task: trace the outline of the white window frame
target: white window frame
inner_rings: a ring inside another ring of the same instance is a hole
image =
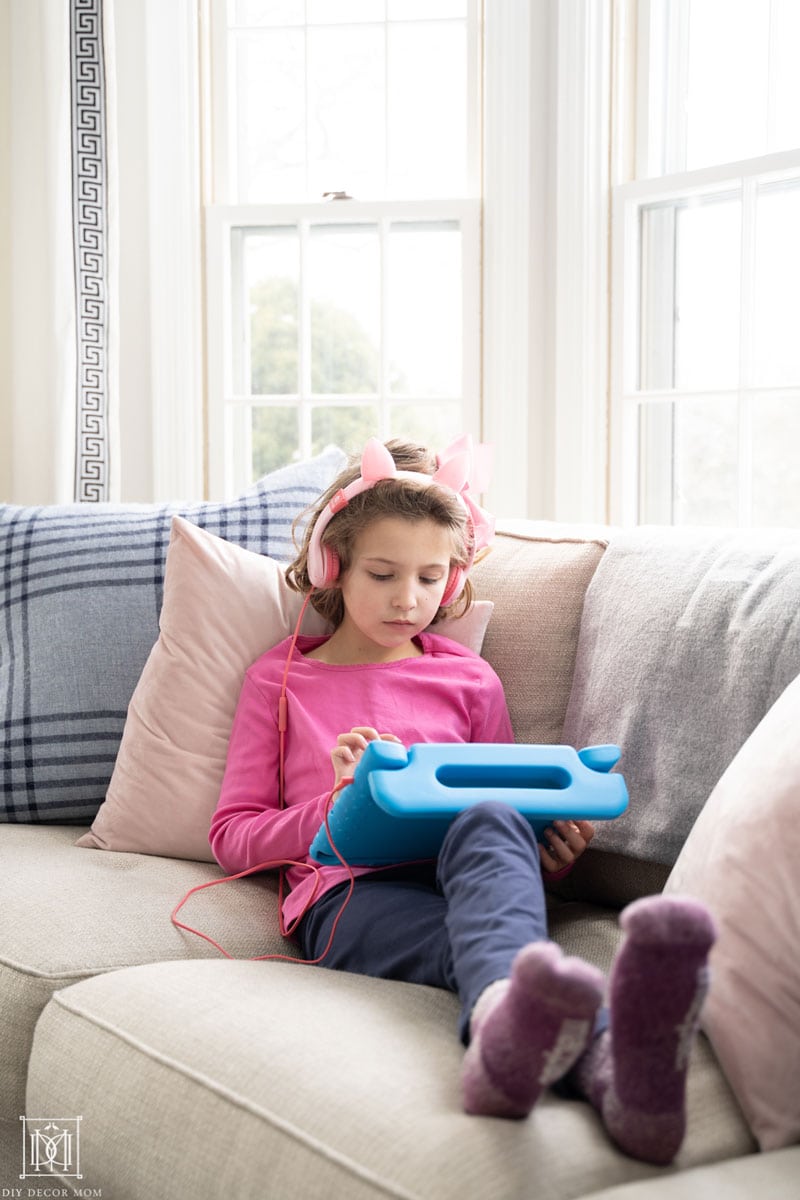
[[[247,433],[236,435],[230,414],[253,404],[253,397],[236,395],[227,376],[232,358],[230,237],[233,228],[297,224],[303,230],[312,222],[378,223],[384,237],[390,221],[457,221],[462,235],[462,399],[465,427],[478,437],[482,437],[481,378],[481,230],[479,190],[480,158],[478,142],[480,89],[476,89],[476,102],[467,118],[469,172],[466,197],[425,201],[368,201],[352,200],[323,203],[248,205],[229,203],[233,193],[224,149],[230,136],[227,106],[227,60],[224,5],[205,0],[211,54],[215,57],[214,84],[207,113],[215,152],[209,182],[213,202],[206,207],[205,229],[208,465],[208,492],[213,499],[232,494],[249,475],[245,461],[250,447]],[[310,452],[309,396],[279,398],[281,402],[297,404],[300,414],[300,455],[305,458]],[[469,68],[477,78],[481,7],[479,0],[469,0],[471,26],[476,35],[468,40]],[[377,398],[382,418],[389,400],[383,381]],[[365,396],[354,398],[363,404]],[[386,437],[386,428],[377,431]]]
[[[695,170],[663,173],[665,164],[684,160],[685,122],[679,118],[667,123],[674,141],[668,145],[659,114],[653,114],[650,96],[654,80],[663,67],[664,55],[651,53],[651,23],[659,18],[659,7],[648,0],[618,0],[618,45],[624,41],[625,49],[617,64],[618,111],[629,115],[615,130],[615,150],[619,156],[614,169],[611,207],[610,328],[610,403],[609,518],[613,524],[636,525],[643,517],[643,493],[647,489],[649,519],[669,524],[673,522],[672,464],[667,456],[650,480],[642,478],[640,414],[643,405],[722,393],[639,389],[640,311],[640,216],[643,206],[716,192],[728,188],[742,193],[742,288],[740,354],[738,388],[724,390],[726,396],[734,391],[740,419],[739,488],[739,524],[750,524],[750,455],[749,428],[751,401],[755,394],[795,394],[797,389],[755,387],[749,355],[752,310],[750,273],[754,217],[752,199],[757,183],[792,173],[800,166],[800,151],[788,151]],[[686,44],[687,8],[683,5],[672,5],[661,29],[662,43],[675,49]]]
[[[753,314],[752,265],[755,213],[755,189],[759,184],[779,181],[800,171],[800,151],[789,151],[624,185],[615,195],[613,286],[612,422],[619,432],[612,459],[612,519],[627,525],[640,521],[642,488],[648,486],[640,472],[640,413],[642,405],[735,393],[740,415],[739,494],[739,524],[750,525],[750,450],[748,433],[751,402],[756,395],[795,395],[798,387],[762,386],[753,377],[750,352]],[[650,390],[638,388],[640,332],[640,214],[645,205],[713,194],[730,189],[742,195],[742,266],[738,387],[723,391]],[[672,493],[669,463],[664,464],[665,478],[652,484],[655,493]],[[671,501],[661,500],[663,523],[672,523]]]

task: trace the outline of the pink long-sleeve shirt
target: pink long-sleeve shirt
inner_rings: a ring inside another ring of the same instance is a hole
[[[406,747],[416,742],[513,742],[513,733],[501,683],[492,668],[474,652],[445,637],[425,632],[420,635],[421,656],[383,664],[331,665],[305,656],[327,639],[301,636],[291,658],[287,683],[288,711],[285,757],[285,807],[281,809],[278,794],[279,755],[278,706],[290,639],[264,654],[246,673],[232,729],[220,798],[210,827],[210,844],[217,861],[231,875],[263,863],[310,863],[308,849],[322,822],[335,777],[329,754],[340,734],[356,726],[372,726],[382,733],[394,734]],[[292,866],[286,874],[291,890],[284,904],[284,921],[290,926],[321,894],[350,877],[343,866]],[[356,875],[370,868],[355,868]]]

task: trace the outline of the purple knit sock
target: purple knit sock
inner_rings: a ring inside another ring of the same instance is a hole
[[[631,1157],[662,1166],[674,1160],[685,1134],[685,1088],[688,1062],[708,984],[707,956],[716,936],[713,921],[702,903],[685,896],[650,896],[632,903],[619,918],[627,936],[618,952],[610,976],[610,1029],[597,1038],[573,1071],[572,1080],[598,1110],[613,1141]]]
[[[524,1117],[531,1111],[543,1089],[563,1076],[586,1047],[603,994],[604,980],[601,972],[578,958],[565,958],[555,943],[537,942],[524,947],[515,958],[510,979],[489,986],[476,1004],[471,1023],[471,1041],[463,1062],[462,1081],[465,1112],[477,1115]]]

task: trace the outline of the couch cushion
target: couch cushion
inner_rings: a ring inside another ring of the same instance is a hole
[[[687,1173],[665,1174],[660,1177],[592,1192],[581,1200],[753,1200],[754,1195],[774,1200],[797,1200],[800,1175],[800,1146],[769,1154],[752,1155],[696,1168]]]
[[[200,860],[213,860],[207,836],[224,772],[230,731],[245,672],[257,657],[293,632],[303,598],[287,586],[282,566],[267,555],[255,554],[215,536],[176,515],[167,556],[159,638],[150,653],[130,703],[120,747],[107,795],[89,831],[77,843],[85,847],[140,852]],[[436,629],[466,643],[479,654],[492,607],[491,602],[479,602],[461,617],[442,622]],[[322,634],[331,628],[310,606],[303,617],[303,633]]]
[[[180,862],[131,854],[106,854],[78,849],[74,846],[75,827],[7,825],[0,829],[3,868],[3,939],[0,948],[0,1018],[2,1063],[0,1067],[0,1116],[17,1121],[23,1109],[26,1064],[34,1027],[41,1011],[55,990],[82,978],[129,965],[189,957],[219,957],[219,952],[204,940],[173,927],[170,912],[190,888],[222,876],[219,869],[207,863]],[[278,935],[276,882],[271,875],[208,888],[190,899],[180,919],[215,938],[231,955],[243,956],[297,952]]]
[[[763,1151],[800,1142],[800,837],[800,676],[789,685],[756,728],[720,780],[696,822],[668,880],[667,891],[687,892],[702,899],[711,908],[720,927],[712,958],[714,983],[702,1017],[704,1026]],[[742,1016],[747,1019],[747,1034],[743,1037]]]
[[[505,532],[501,526],[490,553],[471,572],[477,596],[494,601],[494,613],[485,638],[483,652],[503,683],[517,743],[560,743],[571,683],[585,592],[608,543],[600,533],[577,537],[558,525],[545,522],[516,523],[514,532]]]
[[[623,748],[620,764],[631,796],[628,811],[616,820],[599,825],[592,848],[671,866],[717,780],[773,701],[800,670],[800,542],[795,531],[711,531],[637,528],[614,536],[587,590],[571,696],[563,732],[564,740],[577,746],[612,741]]]
[[[535,1193],[568,1200],[596,1187],[652,1176],[654,1169],[620,1155],[606,1139],[590,1107],[548,1094],[527,1122],[467,1117],[460,1108],[459,1073],[462,1051],[456,1032],[458,1004],[450,993],[288,963],[198,962],[144,966],[80,983],[57,994],[44,1013],[34,1038],[28,1094],[28,1115],[80,1113],[84,1185],[109,1191],[124,1177],[128,1196],[255,1196],[285,1200],[383,1197],[501,1200]],[[729,1093],[704,1043],[690,1074],[690,1132],[680,1158],[681,1167],[747,1152],[753,1145]],[[610,950],[616,939],[615,918],[596,914],[587,930],[580,910],[580,942]],[[555,924],[567,928],[572,920],[562,911]]]
[[[324,489],[346,460],[342,452],[333,448],[308,463],[296,464],[264,478],[240,497],[225,503],[160,506],[81,505],[34,508],[0,505],[0,819],[10,821],[90,822],[105,795],[123,728],[127,705],[158,631],[164,567],[172,514],[178,512],[219,536],[280,559],[291,557],[291,522]]]

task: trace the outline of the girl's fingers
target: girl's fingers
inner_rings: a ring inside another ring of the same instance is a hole
[[[350,732],[351,735],[358,735],[363,738],[365,743],[374,740],[380,740],[381,735],[372,727],[361,726],[359,727],[354,727]]]

